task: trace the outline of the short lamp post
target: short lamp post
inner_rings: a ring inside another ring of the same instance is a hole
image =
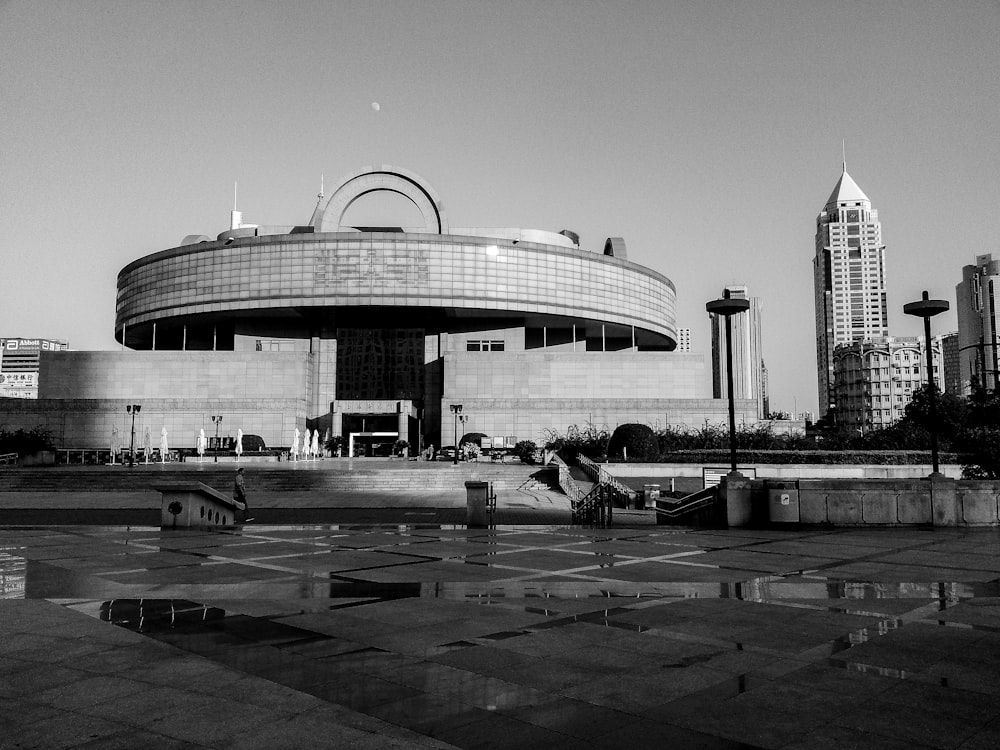
[[[215,425],[215,441],[214,462],[218,462],[219,442],[219,431],[223,419],[223,415],[214,415],[210,418]]]
[[[128,404],[126,408],[127,413],[131,415],[131,428],[130,451],[130,457],[129,464],[130,468],[134,467],[134,453],[135,431],[135,417],[141,410],[141,405],[137,404]]]
[[[737,469],[736,458],[736,435],[734,401],[733,371],[731,329],[731,316],[747,311],[750,305],[749,300],[731,298],[727,289],[724,298],[711,301],[706,304],[706,309],[710,314],[721,315],[725,317],[727,378],[730,456],[731,472],[735,473]]]
[[[454,442],[453,465],[457,465],[458,461],[457,428],[458,420],[459,416],[462,412],[463,407],[462,404],[451,404],[449,407],[454,416]]]
[[[933,356],[931,342],[930,318],[948,310],[950,306],[946,300],[929,299],[928,291],[923,291],[921,300],[905,304],[903,310],[905,314],[923,318],[926,355],[927,381],[929,390],[930,420],[930,431],[932,454],[932,470],[934,474],[939,473],[939,463],[936,406],[936,386],[933,375]]]
[[[463,436],[464,438],[466,428],[464,428],[469,419],[469,415],[460,415],[458,418],[459,422],[463,425]],[[457,455],[459,446],[456,443],[456,457]]]

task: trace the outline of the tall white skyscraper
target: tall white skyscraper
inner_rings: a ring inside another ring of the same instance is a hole
[[[735,299],[749,299],[750,306],[747,312],[731,316],[734,399],[754,399],[757,403],[757,415],[761,418],[766,416],[768,399],[766,371],[763,360],[761,341],[761,300],[757,297],[749,297],[747,286],[726,286],[726,296]],[[725,322],[720,316],[711,315],[712,333],[713,398],[727,398],[726,346]]]
[[[991,254],[977,255],[975,264],[963,267],[961,283],[956,286],[959,370],[961,392],[967,394],[971,391],[971,381],[990,389],[1000,388],[1000,311],[996,308],[1000,298],[1000,259],[994,260]]]
[[[833,371],[833,355],[836,346],[888,336],[888,326],[884,248],[877,211],[872,208],[870,200],[846,171],[846,162],[843,173],[816,221],[814,276],[819,413],[822,418],[835,406]]]

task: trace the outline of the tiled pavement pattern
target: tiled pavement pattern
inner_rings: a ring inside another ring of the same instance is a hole
[[[983,530],[823,529],[781,531],[543,528],[476,530],[436,527],[251,526],[228,533],[165,532],[155,528],[83,527],[0,527],[0,569],[5,600],[0,602],[0,744],[4,748],[384,747],[539,748],[1000,748],[1000,531]]]

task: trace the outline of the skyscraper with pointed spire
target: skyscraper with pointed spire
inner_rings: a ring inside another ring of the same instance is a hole
[[[822,418],[835,406],[833,372],[835,348],[842,344],[888,336],[888,326],[884,248],[877,210],[872,209],[871,201],[847,172],[845,160],[842,174],[816,221],[814,276],[819,412]]]

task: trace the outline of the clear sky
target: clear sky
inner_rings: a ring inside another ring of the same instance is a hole
[[[924,289],[953,303],[962,268],[982,252],[1000,253],[995,221],[1000,205],[1000,4],[994,0],[831,2],[718,1],[278,2],[0,1],[0,336],[66,338],[74,349],[112,349],[117,272],[137,257],[175,246],[188,234],[215,235],[227,228],[236,179],[239,207],[249,224],[307,223],[320,185],[369,164],[394,164],[422,175],[441,195],[452,226],[513,226],[579,232],[583,249],[600,252],[607,236],[624,236],[631,259],[667,275],[678,288],[678,325],[692,328],[694,350],[710,352],[706,301],[720,296],[724,284],[742,283],[763,300],[764,352],[770,375],[772,409],[817,408],[812,266],[815,219],[840,175],[844,139],[848,170],[879,211],[887,255],[891,333],[918,336],[921,323],[900,311]],[[390,209],[405,223],[405,210],[389,201],[357,210]],[[936,331],[955,330],[953,312],[934,321]]]

